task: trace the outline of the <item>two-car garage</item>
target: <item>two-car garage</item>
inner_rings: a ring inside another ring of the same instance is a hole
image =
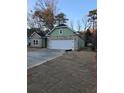
[[[75,44],[74,40],[49,40],[48,43],[48,48],[53,49],[70,49],[74,50],[75,48]]]

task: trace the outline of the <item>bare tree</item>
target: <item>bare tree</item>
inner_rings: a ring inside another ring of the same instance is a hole
[[[35,26],[35,24],[33,20],[31,12],[28,12],[27,15],[27,24],[29,28],[34,28]]]
[[[89,28],[90,28],[91,25],[88,21],[88,17],[84,16],[82,19],[83,24],[84,28],[84,32],[85,31]]]
[[[39,21],[44,24],[42,25],[44,26],[48,29],[52,29],[54,27],[55,23],[55,17],[57,10],[56,5],[57,7],[57,2],[54,0],[38,0],[36,3],[34,16],[39,18]]]
[[[80,33],[80,31],[82,26],[80,22],[81,21],[77,21],[77,28]]]
[[[34,16],[34,12],[32,11],[28,11],[27,18],[27,24],[29,28],[38,28],[43,29],[43,23],[41,22],[40,21],[38,17],[34,17],[33,14]]]
[[[71,29],[74,29],[74,25],[73,21],[70,21],[70,25]]]

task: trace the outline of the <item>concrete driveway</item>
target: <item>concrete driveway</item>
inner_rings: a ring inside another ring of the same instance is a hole
[[[37,66],[43,63],[58,57],[62,55],[64,52],[64,50],[49,49],[48,49],[39,49],[36,51],[28,51],[27,54],[27,67],[28,69],[33,67],[36,66]]]

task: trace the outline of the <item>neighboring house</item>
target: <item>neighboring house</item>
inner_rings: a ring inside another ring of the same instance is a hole
[[[29,38],[28,42],[29,40],[30,42],[30,47],[36,47],[45,48],[47,43],[46,42],[47,38],[45,36],[42,32],[33,32]]]
[[[80,35],[75,33],[75,31],[71,29],[67,26],[63,24],[62,24],[58,26],[57,26],[46,35],[48,38],[47,47],[50,49],[66,49],[64,50],[68,49],[77,50],[84,47],[85,43],[83,38],[81,37],[80,36]]]

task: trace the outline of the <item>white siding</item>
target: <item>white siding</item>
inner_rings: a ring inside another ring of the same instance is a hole
[[[78,38],[78,48],[81,49],[79,48],[84,48],[85,46],[85,41],[79,37]]]
[[[78,36],[75,36],[74,39],[74,49],[77,50],[78,48]]]
[[[31,47],[42,47],[42,39],[35,39],[36,38],[32,39],[31,40]],[[35,41],[38,40],[38,44],[34,44],[34,41],[35,40]]]

